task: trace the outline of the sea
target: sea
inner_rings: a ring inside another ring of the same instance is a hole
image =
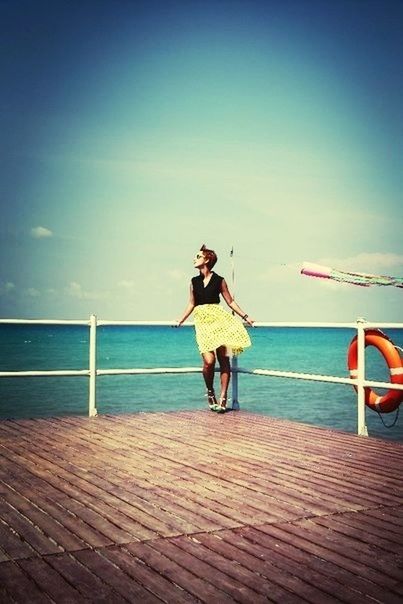
[[[239,407],[246,411],[355,433],[357,429],[357,397],[354,388],[348,385],[244,374],[238,374]],[[356,332],[349,328],[277,327],[249,328],[253,345],[239,356],[238,364],[241,369],[268,369],[348,377],[346,359],[349,345]],[[186,326],[176,329],[169,326],[109,326],[97,327],[97,368],[102,369],[119,369],[165,367],[200,367],[201,361],[195,342],[193,326]],[[89,327],[76,325],[0,324],[0,371],[57,370],[80,370],[89,368]],[[202,373],[98,376],[96,394],[98,414],[112,414],[207,409]],[[0,418],[32,418],[88,414],[88,377],[53,377],[0,377]],[[369,435],[403,442],[403,412],[400,420],[397,412],[381,415],[367,408],[366,417]],[[376,349],[369,346],[366,350],[366,378],[389,382],[389,374],[384,360]],[[403,330],[385,330],[393,342],[403,348]],[[217,373],[215,386],[218,391],[219,377]]]

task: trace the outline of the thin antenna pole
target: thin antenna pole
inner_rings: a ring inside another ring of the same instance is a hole
[[[235,267],[234,254],[234,250],[233,245],[230,252],[231,264],[231,288],[232,292],[231,292],[234,299],[235,299]],[[233,316],[235,314],[233,310],[232,312]]]
[[[233,355],[231,361],[231,370],[232,384],[231,388],[232,400],[232,410],[239,410],[238,391],[238,360],[236,355]],[[231,283],[232,295],[235,300],[235,266],[234,251],[234,247],[232,246],[230,253],[232,271],[231,272]],[[235,315],[234,310],[231,314]]]

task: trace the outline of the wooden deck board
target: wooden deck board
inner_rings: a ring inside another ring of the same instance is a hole
[[[367,603],[374,601],[395,604],[403,600],[403,445],[241,412],[218,416],[207,411],[92,417],[77,417],[0,421],[0,600],[6,604],[20,602],[167,602],[237,602],[254,604],[258,602]]]

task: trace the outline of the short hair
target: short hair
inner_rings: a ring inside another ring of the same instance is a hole
[[[204,243],[199,250],[203,252],[203,253],[205,257],[208,262],[210,270],[212,268],[213,268],[216,263],[218,259],[216,254],[214,250],[208,249]]]

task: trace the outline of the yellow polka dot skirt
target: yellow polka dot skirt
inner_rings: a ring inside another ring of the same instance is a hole
[[[251,341],[248,333],[244,326],[240,321],[217,304],[205,304],[196,306],[194,312],[194,320],[197,344],[201,354],[215,350],[221,346],[225,346],[229,349],[232,349],[232,354],[240,354],[243,350],[251,345]]]

